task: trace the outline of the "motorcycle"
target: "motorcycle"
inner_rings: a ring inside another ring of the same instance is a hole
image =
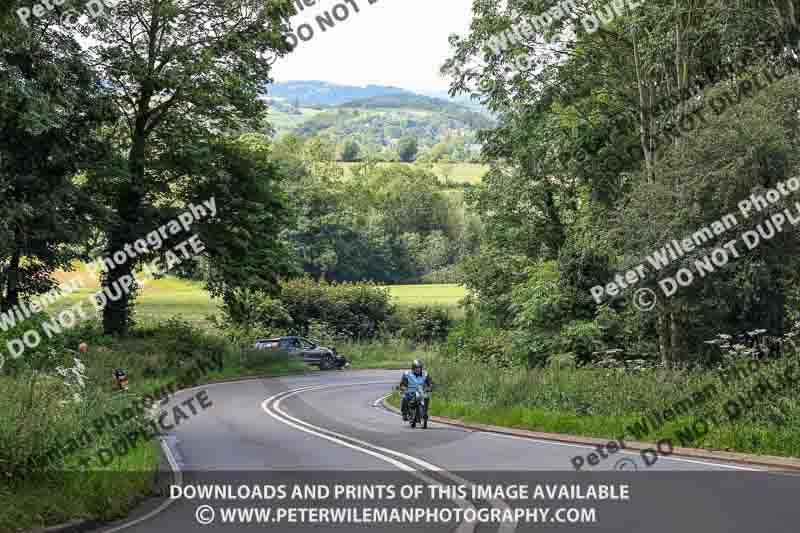
[[[408,408],[410,415],[410,424],[412,428],[416,428],[417,423],[421,423],[423,429],[427,429],[428,419],[428,400],[430,397],[430,389],[426,389],[423,385],[418,385],[410,399],[408,404]]]

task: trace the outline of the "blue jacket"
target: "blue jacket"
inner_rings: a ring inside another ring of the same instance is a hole
[[[412,371],[405,371],[401,380],[401,385],[407,386],[409,390],[404,394],[408,397],[416,390],[417,385],[423,385],[428,386],[432,385],[430,378],[426,371],[423,370],[422,374],[420,376],[416,376]]]

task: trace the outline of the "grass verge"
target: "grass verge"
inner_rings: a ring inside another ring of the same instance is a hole
[[[111,413],[119,415],[139,398],[161,391],[227,379],[261,376],[281,376],[314,371],[314,367],[263,351],[234,348],[226,340],[182,322],[169,321],[160,324],[139,326],[124,338],[104,337],[96,324],[84,324],[69,333],[65,345],[74,346],[85,341],[90,345],[89,353],[78,357],[86,367],[81,373],[84,387],[61,376],[56,367],[69,368],[74,364],[71,353],[35,368],[15,367],[13,376],[0,376],[0,474],[4,474],[8,483],[0,482],[0,499],[9,503],[0,507],[0,532],[26,530],[82,519],[108,521],[123,518],[146,496],[153,495],[155,474],[159,465],[157,442],[142,439],[137,446],[107,462],[98,460],[100,449],[109,449],[132,428],[124,423],[99,435],[93,443],[77,450],[44,471],[26,471],[25,462],[55,448],[63,448],[84,429],[91,429],[93,420]],[[352,360],[353,368],[408,368],[411,359],[435,356],[435,350],[426,346],[418,347],[399,340],[384,344],[347,343],[338,347],[339,351]],[[126,393],[114,392],[111,371],[116,368],[124,368],[129,376],[129,389]],[[220,357],[223,365],[208,365],[202,373],[185,377],[194,363]],[[81,399],[72,401],[77,392]],[[89,457],[90,464],[81,463]]]
[[[437,347],[423,344],[417,345],[401,340],[384,343],[348,343],[337,346],[337,350],[351,361],[352,369],[408,369],[414,359],[421,359],[425,361],[437,356]]]
[[[431,404],[431,415],[478,423],[543,432],[653,443],[669,438],[675,446],[789,457],[800,457],[800,401],[795,387],[779,385],[788,365],[798,368],[799,361],[788,359],[763,363],[757,371],[734,378],[716,371],[693,372],[663,369],[642,371],[632,374],[601,369],[549,368],[527,371],[507,372],[488,368],[477,363],[433,357],[429,368],[432,378],[440,385]],[[661,425],[643,421],[643,415],[656,413],[662,417],[669,409],[673,413]],[[772,383],[773,390],[757,393],[760,382]],[[399,408],[399,396],[393,395],[387,401]],[[685,431],[699,426],[707,425],[707,432]],[[739,406],[737,417],[732,417],[731,401]]]

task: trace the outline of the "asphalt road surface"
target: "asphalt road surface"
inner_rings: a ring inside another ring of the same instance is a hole
[[[737,465],[663,456],[647,468],[638,452],[613,454],[595,466],[575,473],[571,461],[576,454],[586,456],[594,448],[462,429],[431,422],[426,430],[414,429],[377,403],[399,383],[400,371],[340,371],[199,387],[173,398],[174,406],[204,388],[213,406],[177,426],[168,441],[169,459],[182,473],[182,489],[174,488],[167,507],[145,506],[127,521],[103,529],[104,533],[128,532],[242,531],[268,529],[275,531],[413,531],[503,532],[543,530],[735,532],[740,531],[797,531],[800,509],[795,502],[800,477]],[[333,509],[352,513],[334,518]],[[537,484],[547,496],[533,494]]]

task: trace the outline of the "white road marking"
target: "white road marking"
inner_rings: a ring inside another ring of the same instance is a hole
[[[384,384],[388,382],[364,382],[352,384],[318,385],[294,390],[277,394],[262,403],[262,408],[272,417],[288,425],[344,446],[378,458],[431,483],[438,485],[441,483],[394,459],[361,447],[352,445],[340,439],[346,439],[359,445],[404,459],[421,467],[434,472],[455,482],[472,487],[473,483],[449,472],[442,468],[412,456],[367,442],[348,435],[344,435],[328,429],[319,427],[292,416],[279,408],[282,400],[301,393],[343,386],[354,386],[376,384]],[[503,523],[497,533],[513,533],[517,526],[516,522]],[[458,528],[457,532],[474,531],[476,525],[472,523],[465,523]],[[507,504],[501,500],[489,500],[493,507],[504,509],[508,509]],[[467,508],[475,508],[465,500],[452,500],[461,506]],[[274,411],[292,421],[285,420],[278,416],[269,409],[269,403],[275,400]]]
[[[532,438],[488,432],[480,432],[482,433],[496,437],[546,444],[584,448],[585,449],[595,449],[595,446],[585,445],[580,445],[555,441],[550,441]],[[720,463],[707,462],[696,460],[674,457],[665,457],[659,456],[658,460],[684,462],[724,468],[736,470],[755,471],[765,471],[762,469],[753,468]],[[617,453],[622,453],[631,455],[640,456],[640,452],[625,451],[621,450]]]
[[[177,501],[169,498],[157,508],[143,516],[109,530],[104,530],[103,533],[114,533],[119,532],[146,521],[161,513]],[[173,472],[176,480],[175,485],[182,486],[183,482],[183,473],[178,465],[170,448],[166,443],[166,439],[160,438],[160,443],[163,450]]]
[[[578,448],[585,449],[595,449],[595,446],[569,443],[539,439],[534,437],[527,437],[477,430],[473,430],[474,433],[495,437],[517,440],[525,442]],[[677,457],[667,457],[659,456],[658,460],[682,462],[718,467],[736,470],[751,471],[761,472],[766,470],[755,468],[719,463],[702,461]],[[377,407],[382,405],[390,395],[386,395],[374,401],[373,405]],[[636,452],[620,450],[618,453],[640,456],[640,452]]]

